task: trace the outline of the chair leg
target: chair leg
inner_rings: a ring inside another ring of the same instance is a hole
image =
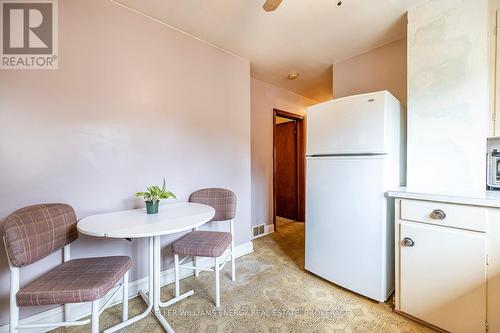
[[[232,277],[232,281],[236,281],[235,269],[235,265],[234,248],[234,239],[231,244],[231,261]]]
[[[70,318],[69,309],[70,305],[68,304],[64,304],[64,321],[68,322],[68,321],[72,320]]]
[[[194,256],[193,261],[195,262],[193,263],[195,267],[198,267],[198,257],[196,256]],[[194,272],[195,277],[198,277],[199,275],[199,271],[195,269]]]
[[[174,265],[175,283],[175,294],[177,298],[180,294],[180,289],[179,282],[180,284],[179,271],[180,267],[179,266],[179,258],[178,254],[174,254]]]
[[[10,306],[9,329],[9,333],[17,333],[19,329],[17,329],[19,322],[19,308],[17,305],[17,301],[16,296],[19,289],[19,268],[15,267],[11,267],[10,282]]]
[[[99,300],[96,300],[92,301],[92,317],[91,321],[92,329],[91,333],[99,333]]]
[[[231,261],[232,277],[232,281],[234,281],[236,280],[235,269],[235,262],[234,253],[235,255],[234,248],[234,223],[232,219],[230,222],[230,230],[232,238],[231,243]]]
[[[12,306],[11,304],[10,309],[10,318],[9,329],[9,333],[17,333],[18,331],[17,329],[19,321],[19,309],[16,305]]]
[[[124,274],[123,279],[123,301],[122,316],[122,320],[124,321],[128,320],[128,285],[129,277],[129,273],[128,271]]]
[[[217,256],[215,259],[215,268],[214,266],[215,274],[215,304],[217,308],[220,307],[220,276],[219,263],[219,259]]]

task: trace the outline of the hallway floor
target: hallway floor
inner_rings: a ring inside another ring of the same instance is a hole
[[[279,218],[277,232],[253,241],[255,252],[237,260],[237,282],[232,282],[230,278],[230,266],[227,264],[221,277],[221,309],[216,311],[212,302],[214,294],[213,273],[202,272],[198,278],[190,277],[181,281],[181,292],[194,289],[195,295],[166,309],[164,313],[177,333],[192,332],[204,332],[211,333],[270,332],[274,333],[299,332],[433,332],[431,330],[392,312],[390,305],[373,302],[304,271],[304,224]],[[122,332],[163,332],[155,318],[151,316],[127,328]],[[121,305],[106,310],[101,316],[101,330],[120,321]],[[130,301],[130,315],[139,314],[146,306],[141,299],[137,297]],[[84,327],[56,330],[56,332],[90,332],[88,325]],[[173,284],[162,288],[163,299],[169,299],[173,294]]]

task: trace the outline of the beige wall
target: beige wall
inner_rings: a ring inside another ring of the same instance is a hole
[[[272,85],[252,78],[251,81],[251,141],[252,199],[252,225],[265,224],[272,224],[272,219],[273,205],[272,198],[273,176],[273,109],[275,108],[280,110],[298,114],[305,115],[306,107],[317,103],[312,100]]]
[[[494,33],[497,25],[497,15],[500,15],[500,0],[490,0],[490,18],[489,23],[490,27],[489,32],[490,63],[489,65],[490,71],[490,106],[489,129],[488,136],[495,136],[500,135],[500,114],[495,114],[496,110],[500,110],[500,87],[497,83],[498,80],[497,75],[500,79],[500,38],[497,42],[497,34]],[[494,119],[499,117],[498,121]]]
[[[15,209],[31,204],[47,202],[66,202],[74,207],[79,218],[87,215],[143,206],[142,202],[134,197],[135,192],[166,178],[168,186],[183,202],[191,192],[202,187],[217,186],[233,189],[238,195],[238,210],[235,223],[237,244],[248,242],[250,237],[250,62],[224,52],[107,1],[59,1],[59,41],[60,57],[58,70],[0,70],[0,221]],[[108,240],[82,236],[74,244],[72,252],[74,257],[130,254],[135,263],[131,276],[132,280],[146,275],[146,244],[142,241]],[[9,279],[6,257],[3,250],[0,259],[0,324],[7,324]],[[21,271],[23,285],[61,262],[61,254],[57,253]],[[174,237],[164,238],[164,268],[170,265],[169,244]],[[34,311],[23,309],[22,316]]]
[[[394,95],[406,106],[407,100],[407,52],[406,39],[402,39],[338,63],[333,66],[333,77],[334,97],[337,98],[362,93],[386,90],[390,91]]]
[[[469,190],[480,191],[485,189],[486,165],[486,138],[489,132],[488,123],[490,113],[489,106],[489,16],[489,0],[431,0],[408,12],[408,154],[408,186],[417,190],[450,191],[458,191]]]

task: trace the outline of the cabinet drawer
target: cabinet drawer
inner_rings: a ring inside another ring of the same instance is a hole
[[[487,209],[483,207],[461,205],[437,202],[402,199],[400,209],[400,219],[404,220],[427,223],[435,225],[440,225],[475,231],[486,232],[487,228]]]

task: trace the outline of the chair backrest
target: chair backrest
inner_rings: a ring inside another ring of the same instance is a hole
[[[72,207],[66,204],[57,204],[43,204],[30,206],[17,210],[7,217],[4,226],[4,235],[7,252],[12,265],[18,267],[26,266],[37,261],[62,248],[77,239],[78,235],[77,226],[77,219],[74,211]]]
[[[199,203],[211,206],[215,209],[215,217],[210,221],[225,221],[234,219],[236,211],[236,194],[230,190],[219,188],[208,188],[199,190],[191,194],[189,201],[192,202]]]

